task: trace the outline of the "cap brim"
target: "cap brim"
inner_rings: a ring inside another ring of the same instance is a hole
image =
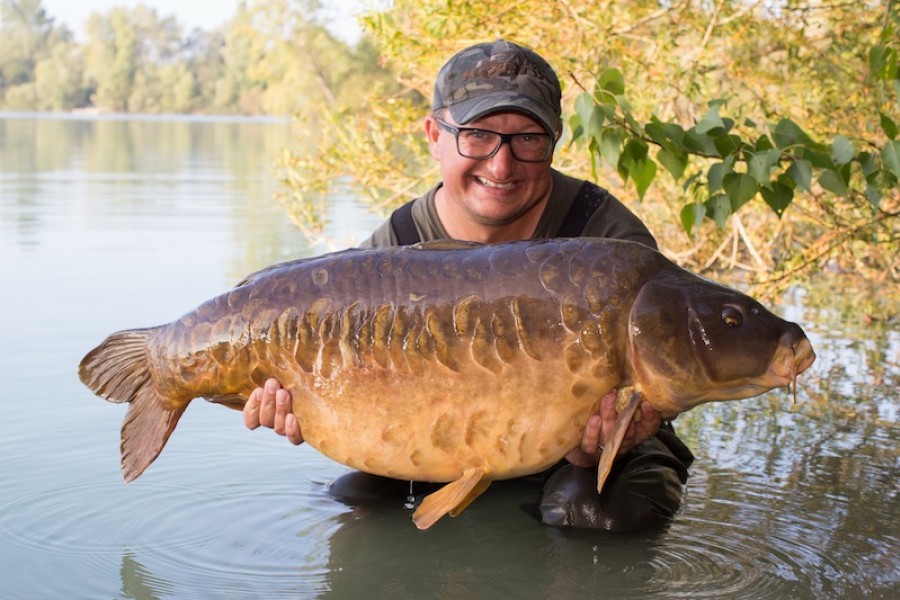
[[[461,101],[448,108],[450,113],[456,123],[463,126],[473,120],[498,112],[512,111],[521,112],[533,118],[545,128],[549,134],[555,136],[561,125],[561,118],[544,104],[524,95],[517,94],[508,90],[491,93],[483,94],[475,98]]]

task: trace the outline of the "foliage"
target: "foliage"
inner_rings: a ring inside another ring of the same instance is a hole
[[[316,17],[320,5],[314,0],[243,1],[234,17],[221,29],[209,32],[196,29],[184,35],[182,26],[171,16],[162,17],[146,6],[120,7],[91,14],[86,23],[84,44],[76,43],[70,31],[55,24],[38,0],[0,0],[0,109],[27,110],[64,110],[88,108],[103,112],[146,112],[263,114],[285,116],[319,104],[352,106],[359,98],[357,89],[364,75],[379,78],[373,46],[362,44],[353,49],[334,37]]]
[[[900,276],[898,214],[900,203],[897,125],[900,120],[897,99],[898,9],[892,2],[734,1],[657,3],[648,1],[571,3],[566,1],[500,0],[491,3],[395,0],[391,9],[370,14],[365,22],[382,58],[394,71],[399,90],[370,89],[365,112],[328,111],[326,140],[313,156],[285,155],[286,202],[299,214],[320,214],[316,193],[344,175],[378,208],[390,208],[432,186],[437,173],[426,151],[420,123],[427,109],[434,75],[449,56],[466,45],[503,36],[536,49],[556,67],[564,84],[564,113],[568,115],[567,144],[557,153],[556,164],[570,173],[596,179],[629,204],[649,224],[673,257],[698,269],[745,267],[757,282],[780,284],[795,275],[825,264],[895,281]]]

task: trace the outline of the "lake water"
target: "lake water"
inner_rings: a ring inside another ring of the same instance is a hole
[[[0,371],[6,392],[0,402],[0,598],[577,598],[900,598],[900,401],[900,339],[895,306],[885,306],[877,291],[848,290],[827,279],[791,291],[775,309],[804,326],[820,358],[802,379],[796,403],[782,389],[748,401],[703,406],[678,418],[676,429],[697,455],[681,513],[664,529],[625,535],[555,530],[533,520],[520,506],[535,501],[533,487],[497,484],[456,519],[444,519],[425,533],[415,529],[403,504],[350,508],[325,493],[326,484],[349,470],[303,445],[297,449],[268,431],[247,432],[237,412],[196,400],[185,414],[160,459],[137,481],[125,486],[119,471],[119,431],[126,407],[101,401],[77,380],[77,366],[83,355],[113,330],[164,323],[233,285],[240,277],[270,263],[332,249],[307,245],[272,198],[274,159],[291,137],[286,123],[238,120],[73,118],[0,114]],[[334,221],[326,235],[336,249],[362,239],[380,220],[345,195],[328,203]]]

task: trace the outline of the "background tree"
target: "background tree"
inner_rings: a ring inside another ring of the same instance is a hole
[[[87,21],[86,36],[85,78],[93,92],[92,103],[99,108],[112,111],[135,111],[154,112],[159,109],[162,86],[161,73],[179,59],[181,28],[172,17],[160,18],[154,10],[139,4],[135,9],[113,8],[107,14],[93,13]]]
[[[388,209],[424,191],[438,176],[425,148],[420,122],[427,110],[435,73],[447,58],[467,44],[503,37],[535,48],[556,67],[564,84],[564,109],[568,126],[555,163],[570,173],[596,179],[628,203],[649,224],[673,257],[698,269],[743,267],[758,282],[778,282],[817,265],[865,271],[873,278],[898,278],[898,229],[897,94],[897,8],[892,2],[734,1],[657,3],[648,1],[571,3],[566,1],[500,0],[491,3],[396,0],[389,10],[368,15],[366,27],[402,89],[371,91],[367,111],[328,110],[321,120],[331,127],[314,157],[292,154],[284,156],[285,204],[303,221],[316,224],[323,190],[346,175],[376,208]]]
[[[39,107],[35,85],[36,74],[39,63],[66,55],[72,44],[71,32],[64,27],[57,27],[43,8],[40,0],[0,0],[0,101],[9,108],[21,110],[33,110]],[[42,70],[47,70],[46,63]]]
[[[0,0],[0,109],[33,110],[66,110],[85,107],[107,112],[267,114],[285,116],[303,111],[311,105],[355,105],[361,97],[357,90],[385,78],[373,46],[364,43],[352,48],[334,36],[320,19],[320,4],[313,0],[244,1],[227,25],[215,31],[194,30],[185,35],[175,17],[163,17],[144,5],[117,7],[105,12],[93,12],[86,23],[85,44],[76,44],[67,28],[56,28],[38,0]]]
[[[217,98],[219,104],[237,103],[245,114],[292,114],[314,105],[335,106],[338,102],[352,106],[360,99],[355,90],[344,91],[346,82],[356,74],[363,73],[374,79],[379,78],[378,67],[372,69],[374,53],[370,45],[355,50],[336,39],[315,16],[321,5],[314,0],[271,0],[249,2],[241,5],[237,14],[228,27],[225,37],[225,77],[221,80]]]

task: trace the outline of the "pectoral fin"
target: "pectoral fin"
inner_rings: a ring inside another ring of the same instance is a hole
[[[447,513],[456,516],[481,494],[485,491],[490,484],[490,480],[485,477],[484,468],[476,467],[465,470],[460,478],[448,484],[439,490],[425,497],[413,515],[413,521],[418,528],[422,530],[429,528]]]
[[[635,415],[642,399],[640,392],[633,391],[630,399],[618,416],[611,433],[610,438],[603,450],[598,469],[598,493],[602,492],[605,481],[609,474],[627,430]]]

